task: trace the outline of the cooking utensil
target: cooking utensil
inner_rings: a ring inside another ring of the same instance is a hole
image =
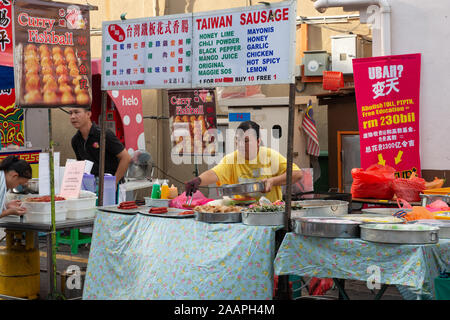
[[[333,217],[347,215],[348,213],[348,202],[339,200],[305,200],[301,201],[295,201],[291,202],[292,207],[291,218],[312,217]],[[301,209],[297,209],[294,207],[301,207]]]
[[[209,223],[237,223],[242,222],[242,216],[240,212],[215,213],[199,212],[195,211],[195,220],[198,221]]]
[[[439,229],[439,238],[442,239],[450,239],[450,221],[443,220],[439,220],[427,219],[428,220],[422,219],[424,220],[420,220],[410,221],[407,223],[412,224],[420,224],[438,227]]]
[[[248,212],[244,211],[242,214],[242,220],[243,224],[247,225],[260,226],[273,226],[284,225],[284,211],[278,212]]]
[[[304,218],[293,219],[291,222],[292,229],[294,233],[306,236],[310,236],[330,238],[358,238],[360,234],[360,222],[332,217],[302,217]]]
[[[402,244],[433,244],[439,242],[439,229],[438,227],[416,224],[364,224],[360,226],[361,230],[361,239],[368,241],[381,243]]]
[[[218,188],[217,188],[219,196],[230,196],[247,194],[251,194],[263,192],[265,190],[265,186],[264,182],[260,181],[257,181],[253,182],[228,185],[224,185]]]

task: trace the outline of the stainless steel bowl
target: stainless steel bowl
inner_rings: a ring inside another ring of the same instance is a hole
[[[330,238],[359,238],[360,234],[360,223],[343,219],[331,217],[307,217],[292,220],[292,228],[294,233],[306,236],[310,236]]]
[[[265,185],[263,182],[259,181],[254,181],[256,182],[244,183],[240,184],[224,185],[223,186],[218,188],[219,197],[220,196],[231,196],[236,195],[251,194],[263,192],[265,189]]]

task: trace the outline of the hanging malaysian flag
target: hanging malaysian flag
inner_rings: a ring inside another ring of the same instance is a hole
[[[316,127],[315,122],[313,118],[313,112],[311,100],[310,100],[307,107],[302,123],[302,128],[307,135],[307,151],[306,149],[307,154],[318,157],[320,153],[319,141]]]

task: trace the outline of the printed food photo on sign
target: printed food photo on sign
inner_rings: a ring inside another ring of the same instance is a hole
[[[216,144],[215,129],[217,128],[216,121],[216,104],[214,90],[206,89],[190,89],[186,90],[170,90],[168,94],[169,102],[169,110],[170,116],[169,123],[171,131],[172,143],[172,153],[179,155],[214,155],[217,151]]]
[[[91,78],[90,34],[89,11],[86,6],[54,2],[31,0],[19,0],[14,2],[14,47],[16,102],[16,106],[37,107],[90,106],[92,101]]]

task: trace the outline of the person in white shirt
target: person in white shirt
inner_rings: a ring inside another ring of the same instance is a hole
[[[20,185],[26,184],[32,177],[32,168],[25,160],[21,160],[15,156],[7,156],[0,164],[0,205],[1,211],[0,218],[11,215],[16,215],[20,216],[26,213],[26,208],[21,207],[21,200],[13,200],[6,203],[6,196],[8,189],[12,189]]]

